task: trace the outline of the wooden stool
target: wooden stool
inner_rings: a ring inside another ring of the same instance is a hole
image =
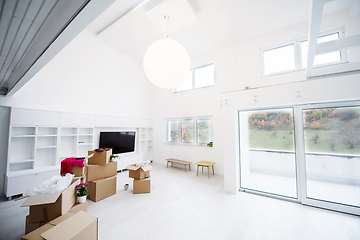
[[[203,161],[199,161],[195,163],[197,166],[197,175],[198,177],[199,166],[203,167],[202,168],[202,172],[203,174],[203,169],[204,165],[206,167],[208,167],[208,178],[210,178],[209,166],[210,167],[211,165],[213,172],[213,176],[214,174],[214,165],[216,164],[215,162]]]

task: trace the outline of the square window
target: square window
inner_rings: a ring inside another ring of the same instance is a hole
[[[263,61],[264,73],[265,75],[282,72],[287,71],[295,70],[295,46],[294,44],[290,44],[288,45],[279,47],[268,50],[263,51]]]
[[[197,136],[197,143],[209,143],[211,140],[211,119],[198,119],[196,120]]]
[[[210,64],[212,65],[209,65],[197,68],[194,69],[194,87],[197,88],[205,87],[214,85],[214,64]]]

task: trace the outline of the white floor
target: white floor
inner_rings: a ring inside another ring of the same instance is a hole
[[[117,194],[101,201],[96,203],[89,201],[88,213],[99,217],[99,239],[187,239],[247,239],[251,240],[262,239],[311,239],[342,240],[351,239],[356,240],[360,239],[360,217],[301,205],[296,203],[289,202],[246,193],[232,194],[223,191],[223,177],[219,175],[212,176],[208,179],[206,171],[197,178],[195,169],[185,173],[183,168],[168,168],[164,165],[154,164],[154,168],[151,172],[151,193],[132,195],[132,180],[128,178],[128,172],[118,173],[118,187]],[[16,201],[9,201],[1,200],[0,205],[0,239],[20,239],[24,232],[25,217],[28,213],[28,208],[19,208],[24,200]],[[125,192],[122,186],[126,183],[130,183],[130,188]]]

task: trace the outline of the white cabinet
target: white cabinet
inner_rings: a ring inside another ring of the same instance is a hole
[[[9,176],[7,175],[5,180],[5,192],[6,196],[10,197],[16,195],[21,194],[29,188],[36,185],[41,183],[45,180],[48,179],[53,176],[59,174],[59,170],[51,170],[53,171],[48,171],[30,174],[24,175],[19,175]]]
[[[37,125],[42,126],[55,126],[59,125],[60,117],[60,112],[45,111],[39,110],[19,109],[13,108],[11,111],[11,117],[10,124],[13,125],[29,126],[33,125],[33,126]]]

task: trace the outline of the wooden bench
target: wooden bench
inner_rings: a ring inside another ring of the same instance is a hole
[[[185,166],[185,173],[186,171],[186,166],[189,165],[189,170],[190,172],[191,170],[190,164],[191,166],[192,162],[182,160],[174,159],[168,158],[170,159],[166,159],[167,163],[167,167],[168,169],[168,164],[170,161],[172,167],[173,162],[174,163],[181,164]]]

